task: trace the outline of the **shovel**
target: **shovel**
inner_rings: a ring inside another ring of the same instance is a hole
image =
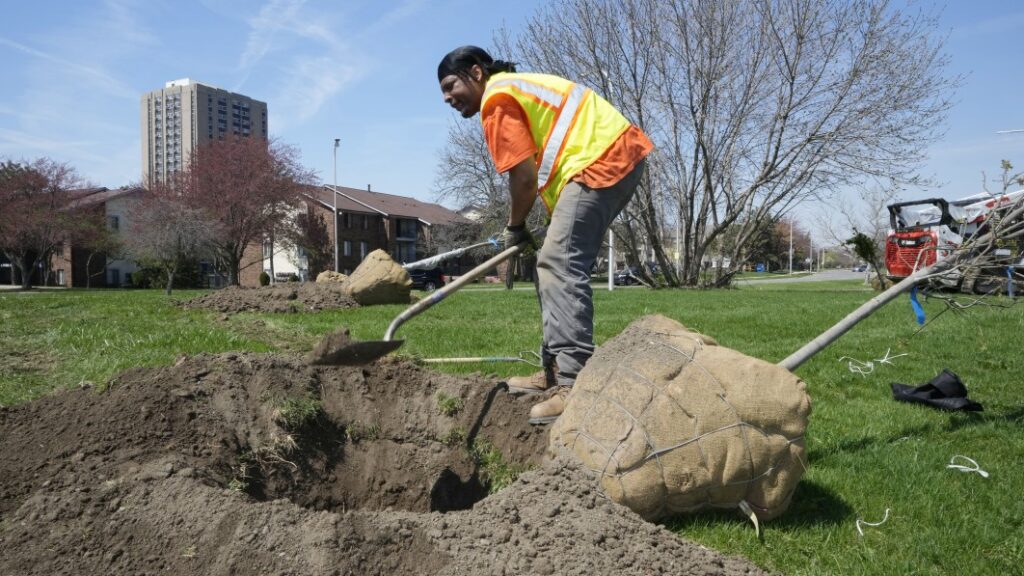
[[[443,300],[469,283],[474,281],[499,264],[523,252],[528,245],[529,240],[504,250],[465,274],[406,309],[390,323],[382,341],[356,341],[350,338],[348,329],[343,328],[327,335],[310,354],[308,360],[310,364],[331,365],[362,365],[377,359],[399,348],[405,340],[394,340],[395,333],[402,324]]]

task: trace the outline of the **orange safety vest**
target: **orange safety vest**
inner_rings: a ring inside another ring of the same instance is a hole
[[[589,89],[566,79],[552,75],[525,73],[499,73],[489,77],[483,97],[482,109],[486,108],[488,99],[498,94],[507,94],[515,98],[526,114],[537,151],[535,157],[538,167],[538,192],[550,215],[562,190],[571,179],[601,157],[632,124],[607,101]]]

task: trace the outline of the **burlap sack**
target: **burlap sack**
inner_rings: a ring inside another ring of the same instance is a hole
[[[551,427],[549,451],[552,456],[570,454],[599,476],[601,487],[610,498],[650,520],[709,507],[737,507],[745,501],[762,521],[783,513],[807,465],[803,438],[811,406],[803,381],[785,369],[727,348],[663,316],[647,316],[631,324],[619,335],[599,347],[577,379],[562,416]]]
[[[321,272],[317,275],[316,280],[317,283],[343,283],[347,281],[349,277],[344,274],[330,270]]]
[[[406,304],[410,302],[411,280],[408,273],[384,251],[379,249],[369,253],[348,278],[347,290],[354,300],[363,305],[399,303]]]

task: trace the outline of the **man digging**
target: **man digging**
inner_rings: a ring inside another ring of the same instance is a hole
[[[444,101],[468,119],[480,112],[485,138],[498,173],[509,173],[510,210],[502,241],[506,248],[528,241],[538,249],[524,223],[538,195],[543,201],[549,220],[546,236],[537,253],[536,273],[543,332],[541,351],[543,371],[528,377],[512,377],[507,382],[510,394],[550,392],[547,399],[531,407],[530,424],[550,424],[562,414],[566,398],[578,374],[593,353],[593,308],[589,274],[607,229],[634,194],[653,146],[647,136],[595,92],[564,78],[551,75],[516,72],[514,64],[492,58],[485,50],[474,46],[462,46],[445,55],[438,67],[438,78]]]

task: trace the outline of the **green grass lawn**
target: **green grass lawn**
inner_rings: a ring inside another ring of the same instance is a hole
[[[807,436],[810,466],[786,515],[767,524],[762,542],[747,521],[728,511],[676,518],[667,525],[685,537],[726,553],[745,555],[764,568],[788,574],[1019,574],[1024,563],[1024,361],[1020,342],[1024,331],[1024,305],[1004,308],[977,306],[961,312],[946,312],[941,300],[924,301],[930,323],[920,331],[905,295],[879,311],[796,371],[807,383],[814,407]],[[170,364],[178,354],[232,350],[304,351],[335,326],[348,325],[357,339],[378,340],[403,306],[384,306],[309,314],[242,314],[222,320],[219,314],[181,311],[159,292],[96,290],[26,294],[0,293],[0,403],[11,405],[84,380],[100,383],[128,366]],[[782,359],[874,295],[857,281],[759,285],[720,291],[595,290],[596,340],[600,345],[642,314],[662,313],[715,338],[723,345],[772,362]],[[465,290],[408,322],[397,333],[406,342],[399,352],[416,357],[508,356],[535,350],[539,344],[539,315],[532,290]],[[893,402],[889,382],[923,383],[945,368],[958,372],[984,413],[957,414]],[[501,375],[528,374],[535,368],[523,363],[445,364],[437,368],[453,372],[479,371]],[[945,468],[954,454],[971,457],[992,475],[986,478]],[[844,356],[864,362],[883,358],[906,353],[866,375],[852,373]],[[888,508],[891,514],[885,524],[856,531],[855,520],[880,521]],[[174,299],[196,293],[177,292]]]

